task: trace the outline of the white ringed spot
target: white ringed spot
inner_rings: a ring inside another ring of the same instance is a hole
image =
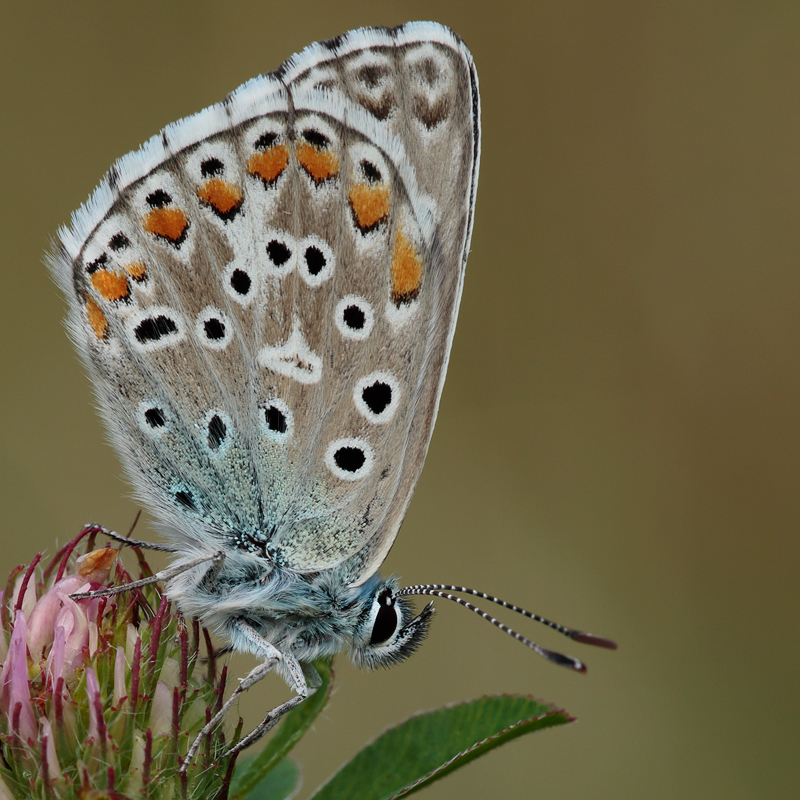
[[[335,311],[335,323],[342,336],[347,339],[358,340],[365,340],[371,332],[374,324],[374,312],[371,305],[365,298],[354,295],[346,295],[337,305]]]
[[[361,378],[356,384],[353,395],[355,404],[359,412],[370,422],[374,424],[383,424],[391,420],[397,409],[400,397],[400,387],[396,378],[389,373],[378,371]]]
[[[263,261],[264,273],[269,276],[282,278],[291,273],[297,262],[298,244],[294,237],[287,233],[276,229],[272,229],[265,232],[259,246],[266,249],[261,251],[265,257]]]
[[[294,419],[292,411],[286,403],[279,398],[273,397],[259,407],[259,422],[262,433],[269,439],[282,444],[291,436],[294,426]]]
[[[231,342],[233,329],[227,315],[218,308],[208,305],[198,316],[195,323],[195,334],[203,346],[216,350],[222,350]]]
[[[145,399],[138,404],[136,415],[137,421],[141,430],[150,437],[156,439],[170,429],[170,419],[163,403],[150,399]]]
[[[236,259],[227,266],[223,274],[223,287],[226,294],[242,306],[247,307],[255,296],[257,288],[256,283],[256,274],[254,270],[240,259]]]
[[[232,429],[232,422],[228,414],[219,410],[212,409],[204,416],[202,427],[202,432],[205,444],[210,451],[216,455],[225,452],[229,447],[229,441]]]
[[[179,343],[185,336],[185,327],[181,318],[177,311],[166,306],[155,306],[142,310],[138,310],[131,314],[126,321],[126,333],[134,349],[140,352],[147,352],[161,349]]]
[[[365,439],[349,437],[333,441],[327,448],[324,459],[326,465],[333,474],[342,480],[355,481],[369,474],[374,464],[374,452],[370,444]]]
[[[326,242],[316,235],[311,235],[301,240],[297,262],[299,271],[306,284],[313,287],[319,286],[333,274],[335,263],[335,256],[333,250]]]

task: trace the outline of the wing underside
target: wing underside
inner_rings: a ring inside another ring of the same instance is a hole
[[[383,560],[396,535],[422,467],[436,415],[455,324],[471,230],[480,149],[477,77],[467,49],[447,28],[425,22],[394,29],[363,29],[304,51],[274,73],[244,85],[222,103],[168,128],[139,152],[121,159],[60,240],[52,260],[54,273],[70,297],[70,329],[94,378],[101,412],[141,499],[188,549],[220,540],[263,554],[287,569],[313,573],[351,559],[353,583],[364,581]]]

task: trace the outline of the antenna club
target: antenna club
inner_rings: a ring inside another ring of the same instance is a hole
[[[616,650],[618,646],[616,642],[612,640],[589,633],[576,631],[570,636],[574,641],[603,648],[612,650]]]

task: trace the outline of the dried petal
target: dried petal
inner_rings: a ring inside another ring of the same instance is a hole
[[[78,567],[77,573],[87,581],[93,584],[105,584],[119,552],[111,548],[105,548],[100,550],[95,550],[77,558],[76,562]]]

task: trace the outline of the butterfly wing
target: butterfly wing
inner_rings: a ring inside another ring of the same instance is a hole
[[[54,273],[70,300],[69,328],[94,379],[101,412],[140,498],[187,551],[228,545],[266,555],[286,569],[314,572],[351,560],[349,580],[363,582],[387,554],[401,522],[423,464],[437,410],[455,322],[471,228],[479,152],[477,80],[469,53],[453,34],[439,25],[416,23],[392,30],[364,29],[307,49],[275,73],[247,83],[223,102],[173,126],[118,163],[60,237],[51,261]]]
[[[309,487],[323,486],[323,508],[304,530],[296,525],[277,535],[270,546],[293,568],[311,570],[352,557],[352,582],[364,581],[384,559],[396,536],[421,471],[436,417],[455,326],[471,232],[479,159],[479,104],[476,73],[468,50],[448,29],[429,23],[414,23],[392,31],[376,30],[356,31],[330,43],[314,45],[287,65],[285,73],[297,116],[297,131],[314,119],[330,121],[338,138],[345,177],[336,202],[338,248],[349,269],[338,272],[334,295],[365,298],[375,319],[371,335],[362,341],[331,332],[338,386],[327,394],[319,436],[326,446],[343,435],[366,445],[374,466],[353,485],[336,481],[336,472],[315,463]],[[324,511],[331,495],[345,492],[334,519]]]

